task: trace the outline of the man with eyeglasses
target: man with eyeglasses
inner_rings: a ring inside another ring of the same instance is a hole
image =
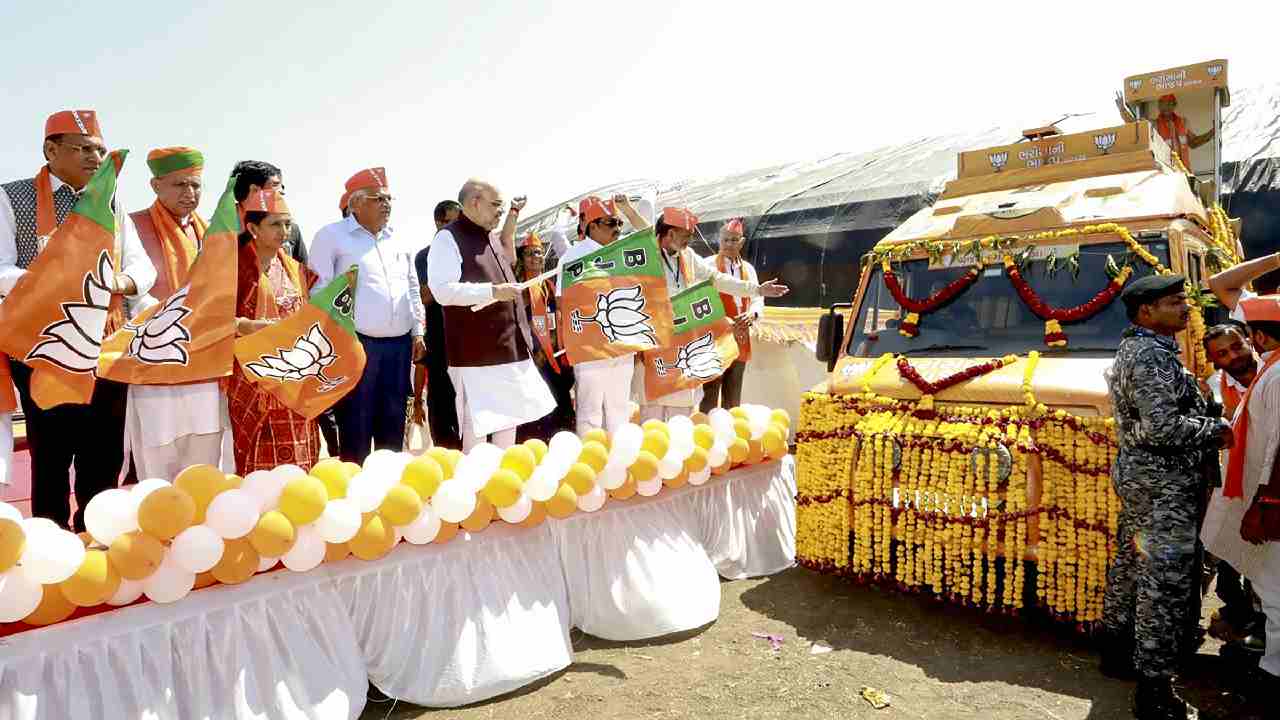
[[[98,492],[117,485],[123,461],[126,385],[98,378],[89,405],[62,405],[47,410],[39,407],[30,395],[31,367],[14,360],[7,362],[21,400],[32,461],[32,514],[82,531],[84,507]],[[32,178],[2,184],[0,195],[0,296],[8,294],[73,208],[86,185],[108,155],[96,114],[93,110],[71,110],[54,113],[46,120],[43,149],[46,165]],[[127,216],[121,218],[115,256],[117,269],[112,280],[112,315],[117,323],[151,289],[157,275]],[[70,467],[74,461],[76,472],[75,491],[78,509],[72,519],[68,496]]]
[[[576,425],[579,435],[595,428],[601,428],[611,433],[631,420],[630,397],[635,357],[634,353],[621,356],[574,364]],[[589,196],[580,202],[578,216],[583,238],[565,251],[559,262],[561,269],[578,259],[619,239],[623,225],[620,213],[626,216],[636,231],[647,229],[650,224],[634,208],[625,194],[617,194],[607,202],[596,196]],[[558,282],[556,291],[559,296],[563,284]]]
[[[310,267],[318,276],[319,288],[353,265],[359,269],[355,294],[354,325],[368,359],[359,384],[335,406],[340,442],[340,456],[345,461],[363,463],[372,448],[400,451],[403,446],[411,363],[425,353],[423,338],[424,317],[413,259],[417,248],[395,236],[389,224],[393,202],[384,167],[361,170],[346,181],[349,217],[318,230],[310,250]]]
[[[704,394],[700,408],[705,414],[716,407],[731,408],[741,405],[741,392],[746,365],[751,356],[750,327],[762,316],[764,308],[764,298],[760,296],[749,298],[736,297],[722,293],[721,298],[728,315],[734,319],[734,334],[739,350],[739,357],[720,377],[702,386]],[[715,261],[716,271],[748,283],[758,283],[758,276],[754,267],[744,258],[742,253],[745,243],[744,223],[740,218],[734,218],[721,226],[719,233],[720,246]]]

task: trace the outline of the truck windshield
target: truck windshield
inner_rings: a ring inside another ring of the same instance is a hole
[[[848,353],[856,357],[873,357],[888,352],[917,356],[956,354],[998,356],[1031,352],[1108,356],[1113,353],[1128,322],[1124,308],[1118,298],[1092,318],[1080,323],[1062,323],[1070,344],[1065,348],[1047,348],[1044,342],[1045,324],[1023,302],[999,262],[987,264],[979,280],[945,306],[921,316],[916,337],[905,337],[898,330],[905,315],[884,283],[881,268],[874,267],[851,334]],[[1087,302],[1104,289],[1109,279],[1106,270],[1108,256],[1122,264],[1130,251],[1122,242],[1079,246],[1078,274],[1060,260],[1051,274],[1046,260],[1031,261],[1023,270],[1023,277],[1047,305],[1058,308],[1070,308]],[[894,263],[894,270],[907,297],[921,300],[965,273],[968,267],[931,267],[928,259]],[[1169,265],[1168,242],[1162,241],[1144,244],[1165,266]],[[1133,280],[1154,272],[1145,262],[1133,257]]]

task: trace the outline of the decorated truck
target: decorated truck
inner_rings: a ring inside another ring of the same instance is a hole
[[[1186,366],[1203,377],[1211,370],[1200,346],[1207,313],[1215,312],[1202,282],[1212,273],[1241,259],[1233,225],[1215,201],[1217,188],[1214,147],[1190,156],[1192,169],[1163,137],[1154,107],[1171,92],[1215,118],[1227,101],[1225,60],[1127,78],[1121,109],[1129,123],[1067,136],[1050,127],[1027,131],[1019,143],[959,153],[957,175],[938,198],[897,227],[865,257],[853,302],[830,308],[819,326],[818,360],[828,362],[829,378],[804,396],[796,439],[798,467],[797,554],[800,564],[818,571],[889,584],[995,610],[1040,605],[1065,621],[1098,621],[1119,508],[1109,475],[1117,448],[1105,376],[1128,320],[1118,294],[1129,281],[1156,272],[1186,276],[1193,321],[1179,338]]]

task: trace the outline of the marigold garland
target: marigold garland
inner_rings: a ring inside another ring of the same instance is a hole
[[[1110,305],[1118,295],[1132,273],[1131,266],[1125,266],[1116,277],[1111,279],[1107,286],[1092,298],[1086,302],[1071,308],[1050,307],[1026,281],[1013,257],[1007,254],[1003,258],[1003,263],[1011,283],[1022,300],[1034,314],[1046,321],[1045,343],[1052,347],[1065,347],[1068,343],[1067,337],[1063,331],[1060,322],[1078,322],[1089,319]]]
[[[958,278],[921,300],[915,300],[906,295],[888,260],[884,259],[881,263],[884,284],[897,304],[909,313],[899,327],[900,334],[909,337],[915,337],[918,333],[918,327],[921,315],[932,312],[955,298],[975,283],[981,275],[979,267],[972,268]]]

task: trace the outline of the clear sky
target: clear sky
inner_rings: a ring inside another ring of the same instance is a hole
[[[1105,104],[1126,75],[1220,57],[1228,57],[1233,87],[1276,80],[1276,9],[1268,3],[1108,2],[1041,3],[791,2],[458,2],[382,0],[340,3],[270,1],[97,3],[17,0],[0,3],[4,72],[0,77],[0,179],[29,177],[39,168],[43,119],[54,110],[73,107],[98,109],[109,146],[133,149],[121,186],[128,206],[139,209],[152,201],[144,155],[153,146],[192,145],[206,154],[204,212],[211,210],[235,160],[264,159],[283,167],[291,205],[307,236],[334,219],[344,180],[361,167],[385,165],[396,201],[392,222],[398,231],[429,238],[431,208],[473,174],[492,178],[507,195],[527,194],[535,210],[596,186],[625,179],[698,177],[1012,122],[1034,125]]]

